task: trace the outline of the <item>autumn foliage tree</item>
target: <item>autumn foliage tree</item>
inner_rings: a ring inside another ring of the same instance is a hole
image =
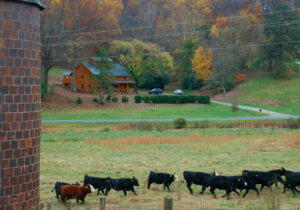
[[[201,45],[196,51],[194,57],[192,61],[193,66],[193,70],[195,71],[197,75],[197,79],[201,80],[205,80],[209,78],[213,71],[212,70],[212,51],[210,50],[205,50]]]

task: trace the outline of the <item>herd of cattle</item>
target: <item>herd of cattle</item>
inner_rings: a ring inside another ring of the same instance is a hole
[[[225,190],[225,195],[221,196],[229,198],[230,192],[234,192],[240,196],[239,192],[236,190],[246,190],[243,196],[244,197],[248,194],[249,190],[254,190],[259,196],[259,192],[256,185],[261,184],[260,191],[266,186],[272,191],[272,186],[274,183],[277,187],[279,182],[284,185],[284,194],[288,188],[295,194],[295,192],[300,193],[295,187],[300,186],[300,172],[295,172],[289,171],[282,167],[281,169],[262,172],[264,171],[255,171],[243,170],[242,175],[236,176],[221,176],[216,172],[211,173],[184,171],[183,174],[187,187],[191,194],[194,194],[191,185],[193,184],[202,186],[202,191],[199,193],[203,194],[206,188],[210,187],[211,194],[216,198],[215,189]],[[84,183],[82,187],[78,182],[74,184],[70,184],[61,182],[56,182],[52,192],[55,190],[57,199],[65,204],[68,199],[76,199],[78,205],[80,200],[84,203],[87,194],[98,190],[97,194],[98,196],[100,191],[107,196],[110,190],[123,191],[125,196],[127,195],[127,191],[131,191],[136,195],[137,195],[133,186],[139,186],[139,183],[136,177],[115,179],[108,177],[105,178],[93,177],[86,175],[84,177]],[[179,178],[176,174],[158,173],[151,171],[148,178],[148,191],[150,188],[152,183],[161,184],[165,187],[163,189],[164,191],[166,186],[169,192],[171,191],[169,187],[174,181],[178,182]],[[286,176],[284,181],[281,176]]]

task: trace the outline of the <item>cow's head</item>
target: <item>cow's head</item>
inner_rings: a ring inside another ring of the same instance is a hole
[[[213,170],[215,171],[211,172],[211,176],[218,176],[220,175],[216,172],[218,171]]]
[[[246,181],[244,181],[246,180],[242,178],[238,178],[237,181],[238,182],[242,185],[246,187],[248,185]]]
[[[286,174],[286,170],[283,166],[282,168],[281,166],[280,173],[281,176]]]
[[[83,190],[85,194],[91,193],[96,191],[95,190],[94,187],[90,184],[86,184],[88,185],[83,186]]]
[[[175,172],[174,171],[173,177],[174,175],[174,181],[178,182],[179,180],[179,179]]]
[[[136,177],[133,176],[132,180],[131,178],[133,185],[134,186],[139,186],[139,183]]]

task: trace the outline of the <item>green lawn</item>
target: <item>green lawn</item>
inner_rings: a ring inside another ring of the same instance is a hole
[[[42,120],[80,120],[97,119],[148,119],[181,118],[194,118],[217,117],[242,117],[257,116],[261,116],[261,114],[254,112],[242,110],[235,112],[234,113],[230,107],[215,104],[207,105],[149,105],[142,104],[140,105],[129,105],[122,108],[88,109],[61,110],[44,110],[42,113]]]
[[[223,191],[216,190],[218,198],[214,200],[208,189],[203,196],[199,194],[201,187],[193,185],[194,195],[189,193],[184,183],[173,183],[170,188],[173,192],[162,191],[162,186],[153,184],[150,191],[146,189],[146,180],[150,170],[171,173],[176,172],[181,180],[183,180],[182,171],[187,170],[210,172],[215,169],[222,175],[235,175],[240,174],[242,169],[249,169],[266,170],[279,168],[283,166],[290,170],[299,171],[300,154],[299,141],[300,131],[261,131],[246,132],[229,129],[230,130],[210,130],[211,134],[202,135],[201,130],[196,130],[192,133],[176,132],[174,131],[158,137],[155,132],[148,132],[146,136],[132,132],[132,134],[121,136],[125,133],[110,134],[109,139],[102,139],[92,135],[88,132],[83,131],[81,136],[77,137],[67,133],[63,139],[59,137],[60,133],[52,136],[42,134],[40,187],[41,203],[51,202],[55,209],[64,209],[56,200],[54,193],[50,192],[56,181],[74,182],[83,180],[85,174],[102,177],[110,176],[115,178],[136,176],[141,184],[136,189],[138,196],[134,196],[130,191],[125,198],[122,192],[111,191],[106,200],[108,209],[121,207],[127,209],[144,209],[161,208],[164,196],[173,196],[175,209],[190,209],[194,207],[232,209],[266,209],[266,205],[271,199],[269,189],[264,189],[259,197],[251,190],[245,199],[232,194],[229,201],[221,197]],[[286,194],[282,194],[282,184],[276,190],[273,186],[275,199],[280,200],[281,209],[297,209],[299,205],[299,195],[293,195],[289,190]],[[87,196],[85,207],[97,207],[100,198],[95,193]]]
[[[283,113],[295,115],[300,115],[300,76],[294,76],[294,78],[289,80],[275,80],[269,76],[264,76],[249,80],[239,86],[238,88],[242,93],[241,97],[238,99],[238,103],[257,107],[261,107],[267,109]]]

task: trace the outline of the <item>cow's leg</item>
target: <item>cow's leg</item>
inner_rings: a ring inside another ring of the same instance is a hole
[[[166,186],[169,192],[170,192],[169,184],[166,184]]]
[[[124,195],[127,196],[127,194],[126,190],[123,190]]]
[[[79,199],[76,195],[76,204],[79,205]]]
[[[261,184],[260,192],[261,190],[262,192],[262,188],[263,189],[265,185],[263,184]]]
[[[288,183],[286,181],[284,184],[284,188],[283,193],[286,193],[286,188],[288,187]]]
[[[60,196],[60,198],[62,202],[62,203],[66,205],[66,198],[64,196]]]
[[[101,189],[102,194],[105,195],[104,189]]]
[[[60,202],[59,195],[60,194],[56,193],[56,196],[59,202]]]
[[[166,185],[164,183],[163,190],[164,192]]]
[[[211,194],[213,194],[214,198],[217,198],[214,192],[215,188],[211,187],[210,190]]]
[[[230,197],[229,198],[230,195],[230,191],[228,190],[226,190],[227,198],[228,201]]]
[[[133,186],[132,185],[131,190],[137,197],[137,195],[135,191]]]
[[[249,192],[249,188],[247,188],[245,194],[244,192],[243,198],[245,198],[245,197],[248,193]]]
[[[152,183],[151,181],[148,181],[148,190],[149,190]]]
[[[233,193],[234,192],[239,196],[241,195],[235,190],[237,189],[233,189]]]
[[[107,190],[106,188],[105,195],[107,196],[110,190],[109,187]]]
[[[99,187],[98,190],[97,195],[99,195],[100,189]]]
[[[294,190],[299,193],[300,193],[297,189],[295,185],[294,187]]]
[[[204,185],[202,185],[202,192],[201,190],[200,194],[203,194],[206,188],[206,186]]]
[[[191,187],[192,183],[188,182],[187,183],[187,187],[189,190],[192,195],[193,193],[193,191]]]

